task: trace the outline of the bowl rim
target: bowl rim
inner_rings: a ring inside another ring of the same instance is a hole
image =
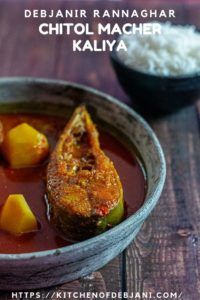
[[[122,67],[125,68],[130,71],[142,76],[146,76],[153,79],[158,80],[172,80],[177,81],[193,79],[200,79],[200,71],[198,71],[194,73],[184,74],[176,76],[170,75],[171,76],[160,75],[144,72],[129,66],[125,64],[123,60],[118,57],[116,49],[117,43],[116,43],[111,52],[110,50],[110,58],[117,63]],[[117,42],[120,37],[121,35],[117,38]]]
[[[0,80],[0,89],[3,84],[13,83],[24,84],[34,83],[39,84],[50,85],[52,84],[60,86],[71,86],[72,88],[76,88],[84,90],[95,95],[103,98],[107,101],[114,104],[127,112],[135,119],[140,123],[147,132],[155,146],[160,162],[160,169],[159,171],[160,175],[159,180],[155,183],[155,187],[151,197],[145,198],[143,205],[132,215],[123,221],[119,224],[107,231],[101,234],[86,240],[70,245],[59,248],[34,252],[27,253],[11,254],[0,254],[0,261],[7,260],[16,260],[35,259],[44,257],[49,256],[54,256],[59,254],[66,253],[71,251],[75,251],[86,246],[89,246],[98,240],[102,241],[109,238],[109,236],[113,234],[124,227],[124,225],[127,225],[134,220],[134,223],[140,223],[145,219],[143,215],[143,211],[153,208],[157,202],[162,192],[166,176],[166,164],[165,159],[162,148],[158,139],[154,132],[145,120],[137,113],[131,108],[127,105],[121,102],[114,97],[98,90],[94,88],[81,84],[79,84],[68,81],[57,79],[53,79],[34,77],[2,77]]]

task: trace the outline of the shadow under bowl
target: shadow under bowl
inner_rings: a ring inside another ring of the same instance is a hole
[[[200,98],[200,72],[195,74],[179,76],[162,76],[145,73],[134,69],[126,65],[118,56],[116,49],[111,52],[110,56],[112,64],[119,82],[124,90],[131,99],[135,109],[145,115],[157,116],[174,112],[193,103]]]
[[[22,254],[0,254],[0,290],[22,290],[42,288],[68,282],[89,274],[94,271],[102,267],[126,248],[134,238],[140,229],[144,221],[148,216],[156,204],[160,196],[164,184],[166,173],[165,161],[161,147],[154,133],[144,120],[136,113],[131,109],[110,96],[87,87],[63,81],[42,79],[26,78],[5,78],[0,80],[0,113],[7,112],[9,107],[9,112],[23,112],[50,113],[64,116],[68,116],[74,107],[84,102],[91,112],[93,117],[115,128],[119,134],[127,136],[132,146],[137,149],[143,161],[147,178],[147,192],[143,206],[134,214],[115,227],[100,235],[76,244],[53,250]]]

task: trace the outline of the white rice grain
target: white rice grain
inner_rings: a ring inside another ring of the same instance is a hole
[[[119,58],[124,61],[126,65],[143,72],[157,75],[170,76],[185,75],[200,72],[200,33],[196,32],[194,26],[171,25],[170,23],[161,23],[161,35],[143,35],[139,34],[131,35],[123,35],[119,38],[124,41],[128,51],[120,50],[118,53]]]

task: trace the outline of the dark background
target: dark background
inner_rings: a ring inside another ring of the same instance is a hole
[[[200,248],[199,244],[200,232],[200,141],[199,137],[200,123],[200,102],[195,105],[184,109],[178,113],[150,122],[161,142],[165,153],[168,172],[164,191],[158,205],[146,222],[135,240],[122,255],[118,257],[101,270],[88,277],[75,282],[64,285],[56,289],[62,289],[80,291],[106,291],[151,292],[182,292],[181,300],[200,300],[200,278],[199,274],[200,258]],[[131,105],[131,101],[122,91],[116,79],[110,63],[108,53],[73,53],[70,38],[65,36],[41,36],[38,32],[38,26],[42,19],[23,19],[24,9],[59,9],[84,8],[90,10],[97,8],[107,9],[122,8],[138,9],[143,8],[173,8],[177,11],[175,23],[186,24],[194,24],[200,27],[200,1],[138,1],[101,1],[84,0],[80,1],[52,0],[47,1],[29,0],[0,0],[0,76],[28,76],[58,78],[88,85],[108,93]],[[10,295],[2,292],[1,299],[10,299]],[[93,20],[88,20],[94,29],[96,25]],[[117,22],[121,23],[124,21],[118,19]]]

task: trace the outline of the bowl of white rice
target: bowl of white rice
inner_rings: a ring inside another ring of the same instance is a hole
[[[111,53],[111,60],[119,81],[125,91],[131,98],[135,107],[139,110],[145,113],[165,113],[172,112],[193,103],[200,97],[200,34],[194,26],[173,25],[169,23],[160,23],[161,29],[161,34],[147,35],[143,35],[139,33],[134,34],[125,34],[120,36],[118,40],[123,40],[126,46],[126,50],[122,50],[116,51],[116,47]]]

